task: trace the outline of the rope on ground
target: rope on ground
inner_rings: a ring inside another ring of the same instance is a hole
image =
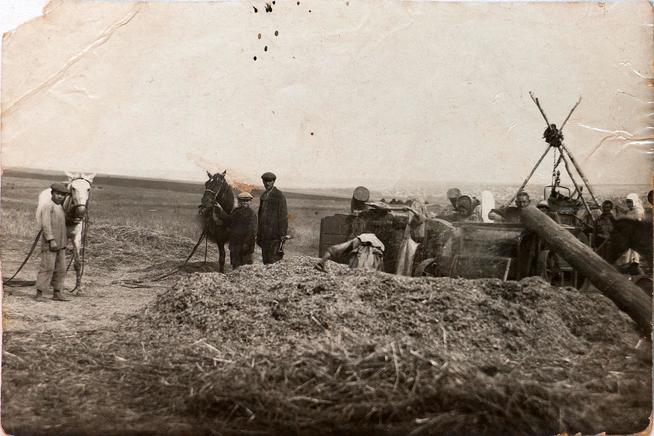
[[[71,256],[70,260],[66,269],[66,273],[68,273],[71,266],[73,262],[74,258],[74,253],[73,256]]]
[[[82,245],[80,249],[80,262],[81,262],[79,275],[79,279],[76,279],[76,283],[75,287],[68,292],[72,293],[76,291],[81,283],[84,271],[85,261],[85,253],[87,237],[88,230],[89,224],[89,220],[88,205],[87,210],[85,216],[83,225],[82,238]],[[74,255],[71,259],[71,263],[74,258]],[[70,268],[70,262],[68,266]]]
[[[190,253],[183,263],[176,268],[167,273],[149,280],[151,282],[158,282],[179,272],[186,266],[206,236],[206,233],[203,231],[200,236],[200,237]],[[135,279],[129,279],[121,281],[121,286],[132,288],[149,288],[153,286],[145,284],[145,280]]]
[[[36,236],[32,244],[29,252],[24,260],[18,269],[8,280],[4,281],[3,280],[3,285],[7,285],[15,278],[25,265],[33,253],[36,246],[37,245],[41,235],[42,235],[42,230],[40,230]]]

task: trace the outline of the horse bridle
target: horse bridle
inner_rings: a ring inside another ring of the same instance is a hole
[[[90,190],[88,195],[87,200],[84,204],[72,204],[70,207],[70,211],[73,212],[77,209],[81,207],[85,207],[88,211],[88,206],[90,199]],[[89,180],[83,177],[77,177],[70,180],[69,185],[72,185],[72,182],[76,180],[83,180],[89,183],[89,187],[91,188],[93,183]],[[71,194],[71,201],[73,201],[72,196],[72,191]]]
[[[91,195],[91,189],[93,185],[92,181],[80,176],[70,180],[69,184],[72,188],[72,182],[76,180],[85,180],[89,185],[89,193],[85,204],[73,204],[69,207],[73,217],[72,220],[76,225],[83,221],[81,258],[81,268],[78,273],[78,281],[75,286],[70,292],[74,292],[78,287],[84,272],[85,261],[86,241],[89,223],[89,211],[88,207]],[[74,212],[81,207],[85,207],[84,218],[78,218]],[[73,255],[66,270],[67,272],[75,258]],[[71,203],[72,201],[72,191],[71,194]]]
[[[215,191],[206,187],[204,192],[206,195],[206,192],[210,192],[213,194],[213,198],[211,202],[212,206],[216,206],[218,196],[222,193],[224,189],[226,184],[225,180],[224,179],[222,184],[219,190]],[[199,206],[202,207],[202,206],[203,205]]]

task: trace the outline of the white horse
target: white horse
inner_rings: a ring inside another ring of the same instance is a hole
[[[73,242],[74,266],[76,273],[76,284],[74,290],[81,291],[81,281],[82,273],[81,252],[86,222],[85,221],[92,184],[95,174],[71,173],[66,172],[68,179],[67,185],[71,194],[67,196],[63,204],[66,217],[67,237]],[[40,217],[41,208],[51,200],[51,189],[49,188],[40,193],[37,207],[36,216],[39,227],[41,226]]]

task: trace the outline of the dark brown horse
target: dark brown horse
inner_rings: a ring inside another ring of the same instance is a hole
[[[639,253],[643,258],[641,265],[650,270],[652,269],[653,240],[652,221],[638,221],[625,218],[613,220],[613,230],[607,242],[601,248],[600,255],[612,265],[627,249],[632,249]]]
[[[205,190],[199,208],[199,215],[205,235],[207,239],[216,242],[219,250],[219,271],[224,273],[225,257],[225,249],[224,245],[230,240],[229,227],[227,218],[234,208],[234,195],[231,187],[225,179],[225,172],[213,174],[207,172],[209,178],[205,183]]]

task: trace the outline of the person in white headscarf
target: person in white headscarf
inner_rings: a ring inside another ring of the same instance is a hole
[[[643,205],[639,197],[636,193],[631,193],[627,195],[625,203],[626,205],[626,209],[621,209],[619,217],[639,221],[643,220],[645,214]],[[638,266],[640,262],[640,256],[636,251],[629,249],[618,259],[617,263],[619,266],[630,267],[634,270],[638,270]]]
[[[623,210],[622,217],[635,220],[640,221],[644,218],[644,208],[641,201],[639,197],[636,193],[629,193],[626,198],[626,210]]]

